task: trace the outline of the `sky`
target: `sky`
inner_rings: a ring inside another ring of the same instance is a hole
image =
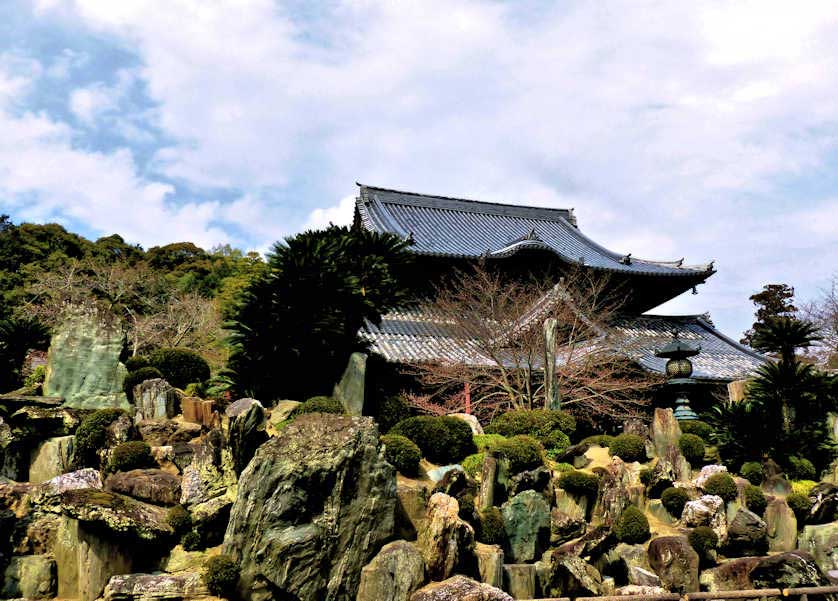
[[[736,339],[754,320],[749,296],[767,283],[789,283],[801,299],[814,298],[838,269],[838,13],[831,2],[658,2],[641,0],[484,2],[455,0],[321,2],[260,0],[0,0],[0,209],[15,221],[56,222],[91,238],[116,233],[145,247],[188,239],[206,248],[221,243],[267,252],[273,242],[303,229],[351,221],[356,182],[405,190],[519,204],[574,208],[582,231],[608,248],[637,257],[698,263],[715,260],[718,271],[695,295],[685,294],[655,310],[667,314],[710,313],[717,326]]]

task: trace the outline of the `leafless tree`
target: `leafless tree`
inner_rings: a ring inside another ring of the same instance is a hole
[[[802,311],[805,317],[817,325],[823,338],[816,346],[812,348],[812,352],[819,364],[832,369],[838,369],[838,273],[832,277],[828,286],[822,290],[819,298],[802,306]]]
[[[660,381],[612,350],[620,346],[619,331],[610,325],[620,307],[614,291],[605,279],[581,269],[569,273],[557,284],[508,277],[479,265],[472,270],[457,272],[437,290],[434,298],[419,309],[423,316],[437,328],[439,345],[437,360],[417,360],[408,367],[447,409],[461,408],[464,403],[463,389],[468,388],[473,412],[482,417],[489,417],[499,410],[543,408],[550,405],[544,378],[545,356],[549,356],[543,325],[550,318],[557,322],[556,377],[562,407],[583,419],[594,422],[608,418],[617,420],[638,415],[647,404],[650,391]]]

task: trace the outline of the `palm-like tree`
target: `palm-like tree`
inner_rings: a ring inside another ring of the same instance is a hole
[[[760,351],[777,354],[782,362],[789,365],[793,362],[797,349],[810,347],[815,343],[823,339],[816,325],[809,321],[800,320],[792,317],[781,316],[768,319],[755,333],[753,339],[753,347]]]

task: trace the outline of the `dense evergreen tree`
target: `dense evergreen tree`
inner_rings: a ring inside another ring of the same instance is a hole
[[[766,284],[760,292],[753,294],[749,298],[757,308],[755,314],[756,320],[750,329],[745,332],[741,340],[743,344],[753,345],[754,336],[764,327],[768,320],[777,317],[790,317],[797,313],[797,307],[793,304],[794,288],[784,284]]]

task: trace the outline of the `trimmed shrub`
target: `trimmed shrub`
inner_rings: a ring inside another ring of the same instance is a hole
[[[594,444],[603,447],[610,447],[611,443],[614,441],[615,437],[607,434],[600,434],[587,437],[581,442],[585,443]]]
[[[394,395],[382,399],[379,404],[376,419],[382,432],[387,432],[399,422],[414,415],[414,411],[410,408],[401,395]]]
[[[500,434],[509,437],[517,435],[526,435],[534,437],[546,448],[559,447],[563,444],[569,447],[569,438],[564,442],[565,437],[557,435],[557,431],[566,435],[574,432],[576,427],[575,419],[564,411],[542,410],[518,410],[510,411],[494,418],[484,430],[488,433]]]
[[[541,440],[542,446],[555,454],[563,453],[570,445],[570,439],[567,434],[559,430],[555,430]]]
[[[164,348],[152,352],[148,358],[150,366],[157,368],[162,373],[164,378],[174,387],[181,389],[193,382],[202,382],[210,378],[210,369],[208,363],[197,353],[191,350],[183,348]]]
[[[665,489],[661,495],[661,501],[663,505],[670,514],[677,519],[680,519],[685,505],[690,499],[687,491],[682,488],[670,487]]]
[[[609,454],[613,456],[617,456],[625,462],[646,461],[645,441],[642,437],[634,434],[623,433],[615,437],[609,446]]]
[[[710,441],[713,429],[708,423],[698,420],[687,420],[685,421],[680,421],[679,424],[682,434],[693,434],[700,437],[704,441]]]
[[[803,527],[812,505],[807,495],[796,493],[792,493],[786,497],[786,501],[796,516],[798,524],[798,529]]]
[[[222,555],[210,557],[205,564],[205,571],[203,575],[204,582],[211,594],[229,599],[234,596],[240,577],[240,569],[238,564],[228,555]]]
[[[133,394],[135,386],[147,380],[159,378],[163,378],[162,372],[156,368],[152,367],[142,367],[135,371],[129,372],[125,377],[123,381],[123,389],[129,401],[133,403],[134,401]]]
[[[795,481],[791,481],[792,492],[808,496],[810,492],[817,484],[817,482],[810,480],[799,480]]]
[[[809,459],[792,456],[788,458],[788,466],[785,471],[789,480],[815,480],[817,476],[815,467]]]
[[[446,464],[457,463],[475,451],[471,429],[466,422],[457,418],[448,416],[414,416],[401,421],[392,428],[389,433],[402,435],[414,442],[421,450],[424,457],[436,464]]]
[[[417,445],[406,437],[395,434],[388,434],[381,437],[381,441],[385,446],[385,456],[388,462],[392,464],[398,471],[407,476],[414,476],[418,474],[419,466],[422,456],[421,451]]]
[[[705,445],[703,440],[698,435],[686,433],[679,438],[678,444],[682,454],[690,463],[694,465],[699,464],[703,461],[705,453]]]
[[[344,414],[345,410],[342,404],[337,400],[331,397],[321,396],[315,396],[303,402],[293,410],[290,417],[295,417],[302,414],[312,413]]]
[[[479,514],[479,520],[476,537],[479,542],[487,544],[495,544],[503,546],[506,539],[503,517],[500,511],[497,507],[490,507]]]
[[[754,485],[759,486],[764,480],[765,475],[763,467],[760,462],[752,461],[743,463],[740,469],[740,475]]]
[[[595,475],[580,471],[573,470],[565,473],[560,476],[558,484],[560,488],[573,495],[594,498],[597,494],[599,482]]]
[[[618,541],[630,544],[638,544],[647,540],[650,535],[649,524],[647,519],[643,513],[635,506],[629,505],[621,514],[614,527],[614,533]]]
[[[543,465],[543,449],[538,440],[530,436],[519,435],[509,438],[498,445],[497,450],[501,453],[508,459],[509,463],[510,472],[515,474],[538,467]]]
[[[167,523],[169,524],[177,535],[181,535],[188,531],[192,526],[192,521],[191,516],[187,510],[181,505],[175,505],[168,510],[166,518]]]
[[[752,484],[748,484],[744,490],[744,495],[746,507],[755,514],[762,516],[767,506],[767,500],[761,488]]]
[[[560,463],[555,463],[552,467],[554,471],[561,473],[572,471],[575,469],[573,465],[569,463],[563,462],[558,462]]]
[[[73,460],[73,466],[77,469],[85,467],[99,468],[97,451],[105,446],[107,439],[107,428],[117,419],[125,413],[122,409],[108,408],[95,411],[83,419],[76,431]]]
[[[128,471],[137,469],[157,467],[157,463],[151,453],[150,445],[143,441],[131,441],[118,444],[112,451],[108,467],[108,471],[113,472]]]
[[[646,467],[640,470],[639,474],[639,478],[641,482],[644,486],[648,486],[651,484],[654,474],[654,469]]]
[[[207,388],[204,383],[194,382],[187,385],[184,391],[185,396],[190,397],[196,397],[203,398],[206,394]]]
[[[196,551],[201,549],[202,547],[201,537],[197,531],[193,530],[190,530],[181,537],[181,544],[186,551]]]
[[[717,548],[719,542],[717,534],[708,526],[699,526],[690,531],[688,535],[688,540],[690,544],[702,560],[707,557],[709,552]]]
[[[728,473],[716,473],[708,478],[703,488],[706,494],[720,496],[724,501],[729,502],[735,500],[738,496],[738,488],[733,478]]]
[[[459,508],[458,515],[461,519],[472,524],[474,522],[476,517],[475,512],[474,495],[472,493],[468,492],[457,498]]]
[[[482,472],[482,467],[484,462],[485,454],[481,452],[467,456],[460,464],[467,475],[478,480]]]
[[[133,356],[127,359],[124,364],[128,372],[133,372],[145,367],[149,367],[150,363],[148,357],[140,355],[136,356]]]
[[[506,437],[499,434],[485,434],[481,435],[473,435],[473,441],[478,451],[483,452],[493,450],[495,450],[499,444],[507,439]]]

